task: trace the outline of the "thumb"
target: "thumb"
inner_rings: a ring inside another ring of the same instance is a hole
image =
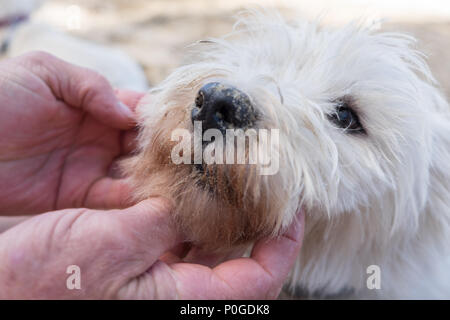
[[[117,260],[127,261],[133,265],[134,273],[139,274],[146,271],[154,262],[166,252],[178,244],[182,239],[172,218],[171,211],[171,207],[168,201],[162,198],[151,198],[124,210],[116,210],[112,212],[114,219],[113,229],[117,229],[117,237],[115,237],[118,246],[122,246],[126,244],[126,250],[122,252],[122,255],[117,256]]]
[[[96,284],[100,278],[110,290],[115,291],[130,281],[144,273],[165,253],[182,240],[172,219],[170,203],[162,198],[152,198],[143,201],[132,207],[123,210],[97,211],[90,215],[89,221],[85,221],[84,226],[79,232],[80,236],[91,241],[91,245],[84,250],[85,254],[83,260],[89,262],[90,278]]]
[[[125,105],[117,99],[113,89],[105,77],[92,70],[74,65],[64,61],[50,54],[43,52],[33,52],[22,57],[34,67],[29,70],[33,70],[38,77],[44,81],[51,90],[55,97],[70,106],[87,112],[100,122],[118,129],[131,129],[135,124],[134,113]]]
[[[156,260],[164,253],[173,247],[181,241],[181,237],[172,218],[171,211],[171,207],[170,202],[162,198],[150,198],[139,203],[132,207],[122,210],[114,211],[124,237],[125,235],[137,250],[139,247],[148,257],[148,252],[154,257],[149,260]]]
[[[134,206],[124,210],[112,210],[108,211],[81,209],[71,209],[49,212],[27,220],[0,235],[0,297],[37,298],[115,298],[120,289],[150,268],[164,252],[172,248],[179,240],[177,229],[171,219],[171,206],[164,199],[152,198],[141,202]],[[67,290],[67,268],[72,265],[78,266],[81,290]],[[3,290],[5,284],[11,283],[13,287]]]

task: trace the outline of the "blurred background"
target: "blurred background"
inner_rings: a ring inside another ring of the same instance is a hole
[[[417,47],[427,55],[430,66],[446,95],[450,100],[450,0],[258,0],[60,0],[0,0],[0,59],[10,57],[34,49],[47,50],[72,62],[94,67],[105,72],[113,85],[120,86],[123,79],[133,88],[147,88],[160,82],[176,67],[182,63],[186,46],[200,39],[220,36],[232,30],[235,14],[244,9],[259,6],[276,8],[288,19],[304,18],[313,20],[320,17],[323,24],[338,26],[357,20],[387,31],[401,31],[411,34],[419,40]],[[283,293],[282,298],[290,298]]]
[[[275,7],[288,18],[304,17],[314,19],[320,16],[325,24],[339,25],[363,18],[369,24],[382,25],[382,30],[403,31],[411,34],[419,39],[418,48],[427,54],[432,69],[445,90],[446,94],[450,97],[450,9],[450,0],[292,0],[276,1],[262,0],[258,1],[238,0],[38,0],[41,5],[32,12],[32,19],[49,25],[65,32],[97,43],[120,48],[135,60],[143,68],[150,85],[156,84],[166,77],[171,70],[182,62],[184,49],[189,44],[203,38],[223,35],[231,30],[234,22],[233,16],[242,9],[258,5],[266,7]]]

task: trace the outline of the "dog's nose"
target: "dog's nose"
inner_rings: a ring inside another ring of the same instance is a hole
[[[193,121],[201,121],[203,130],[214,128],[224,131],[228,129],[240,128],[245,129],[253,126],[256,120],[256,115],[249,96],[236,88],[217,82],[213,82],[205,85],[200,89],[197,95],[191,117]]]

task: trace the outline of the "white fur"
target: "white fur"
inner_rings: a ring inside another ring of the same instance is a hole
[[[48,52],[64,60],[77,65],[95,70],[107,78],[114,87],[139,91],[144,91],[148,90],[148,83],[144,72],[138,64],[122,51],[110,46],[105,46],[72,36],[57,30],[50,26],[40,23],[36,23],[33,19],[21,24],[13,31],[7,55],[9,57],[13,57],[27,52],[39,50]],[[45,0],[0,0],[0,17],[5,17],[23,14],[30,14]],[[8,30],[0,30],[0,41],[7,36]]]
[[[3,18],[15,15],[26,14],[30,14],[42,4],[44,0],[0,0],[0,18]]]
[[[178,69],[165,81],[151,92],[151,101],[140,108],[145,128],[156,126],[163,112],[173,107],[174,95],[194,97],[200,85],[213,81],[223,81],[231,84],[250,95],[263,117],[261,127],[280,129],[280,171],[278,176],[282,182],[273,192],[287,192],[290,196],[281,215],[283,228],[289,225],[300,205],[307,213],[304,245],[289,283],[325,297],[351,289],[355,298],[450,298],[450,108],[435,86],[433,78],[421,54],[414,50],[414,38],[394,33],[377,33],[354,24],[338,29],[329,29],[301,20],[290,25],[276,14],[245,14],[239,21],[234,32],[222,39],[214,39],[197,44],[191,63]],[[349,134],[336,127],[327,117],[335,108],[332,101],[345,95],[353,96],[357,110],[368,136]],[[374,264],[381,267],[381,290],[368,290],[366,286],[366,268]],[[182,107],[191,108],[193,98]]]

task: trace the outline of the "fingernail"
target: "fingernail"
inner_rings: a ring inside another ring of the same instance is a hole
[[[120,112],[128,118],[133,120],[135,119],[135,115],[134,114],[130,109],[130,108],[121,102],[119,102],[118,105]]]

